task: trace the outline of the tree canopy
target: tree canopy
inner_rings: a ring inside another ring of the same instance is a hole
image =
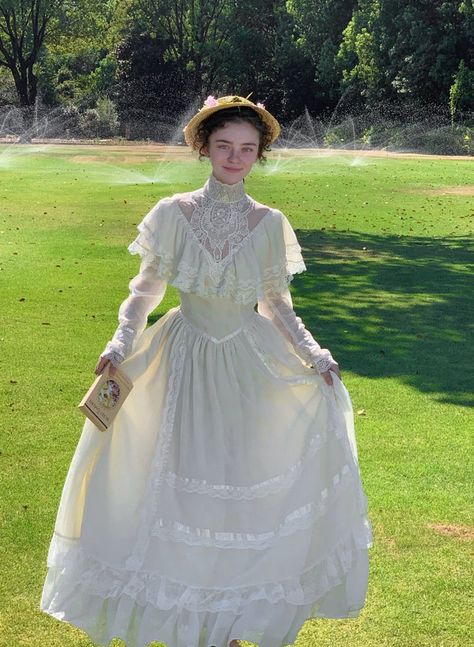
[[[327,114],[346,105],[364,111],[382,103],[405,108],[438,106],[455,120],[473,112],[474,44],[474,0],[0,0],[0,104],[15,95],[18,106],[34,105],[39,91],[43,104],[53,107],[73,104],[80,110],[94,109],[99,100],[109,99],[116,105],[121,121],[148,119],[171,124],[178,113],[211,94],[236,93],[262,101],[284,121],[295,118],[306,110],[315,115]]]

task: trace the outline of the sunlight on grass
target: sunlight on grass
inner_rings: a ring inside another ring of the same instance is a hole
[[[471,632],[468,601],[473,579],[472,393],[472,237],[474,210],[472,199],[472,161],[327,152],[273,150],[266,166],[257,166],[246,181],[247,192],[257,200],[281,209],[291,220],[303,250],[308,272],[295,276],[291,287],[296,311],[323,347],[329,347],[340,364],[354,403],[360,467],[374,533],[367,604],[358,619],[307,621],[296,640],[297,647],[453,647],[469,645]],[[0,148],[0,203],[2,315],[0,338],[2,429],[0,443],[1,531],[0,646],[93,647],[83,632],[39,613],[39,600],[46,569],[46,554],[62,486],[84,420],[76,406],[93,380],[96,360],[116,328],[118,307],[127,294],[128,281],[139,267],[126,248],[136,235],[136,225],[161,197],[202,186],[209,173],[208,162],[198,163],[185,149],[141,146],[13,146]],[[149,319],[150,325],[179,302],[179,292],[170,286],[163,301]]]

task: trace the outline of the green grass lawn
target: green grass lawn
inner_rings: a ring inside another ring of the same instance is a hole
[[[292,286],[295,309],[321,345],[329,347],[340,364],[354,404],[360,466],[374,533],[367,604],[358,619],[307,621],[298,636],[297,647],[468,647],[472,643],[473,511],[473,281],[471,248],[474,201],[474,161],[424,158],[370,157],[342,154],[289,157],[273,152],[266,167],[255,168],[246,183],[248,193],[258,200],[281,209],[294,224],[309,271],[295,277]],[[116,328],[118,307],[128,293],[128,281],[138,270],[138,260],[125,249],[136,235],[136,225],[161,197],[203,185],[210,167],[186,157],[159,156],[151,149],[125,150],[82,146],[4,146],[0,148],[0,262],[1,308],[0,350],[1,410],[0,467],[1,509],[0,645],[7,647],[92,647],[85,634],[38,611],[46,567],[46,556],[63,482],[85,419],[76,406],[95,377],[93,370],[99,355]],[[170,286],[162,303],[149,319],[151,323],[179,302],[178,291]]]

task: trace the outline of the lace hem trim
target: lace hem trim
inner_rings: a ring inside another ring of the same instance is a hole
[[[324,488],[320,493],[318,502],[313,501],[291,512],[276,529],[262,533],[216,532],[206,528],[191,527],[176,521],[167,521],[161,518],[156,520],[151,533],[161,539],[194,545],[227,549],[247,549],[264,550],[274,545],[283,537],[289,536],[300,530],[310,528],[320,517],[324,515],[337,498],[342,490],[352,485],[356,488],[358,482],[350,468],[346,463],[338,474],[334,475],[331,489]]]
[[[166,475],[166,483],[172,488],[190,493],[196,493],[224,499],[249,500],[259,497],[264,497],[290,487],[299,477],[309,459],[314,457],[327,438],[327,432],[316,434],[309,443],[308,447],[304,452],[304,457],[283,473],[250,486],[240,486],[210,483],[206,480],[184,477],[172,471],[168,471]]]
[[[295,604],[307,604],[317,600],[340,583],[352,567],[360,552],[372,547],[372,533],[370,521],[365,517],[360,527],[351,530],[335,544],[331,551],[299,575],[283,580],[238,587],[224,587],[204,588],[191,586],[155,573],[142,571],[133,572],[108,566],[85,552],[76,541],[64,539],[57,535],[53,535],[48,562],[49,568],[58,568],[57,577],[61,580],[55,586],[71,596],[79,594],[77,586],[85,593],[107,599],[127,595],[141,606],[151,605],[155,608],[167,610],[177,607],[199,612],[205,611],[214,612],[228,611],[239,614],[254,600],[266,600],[273,605],[282,600]]]

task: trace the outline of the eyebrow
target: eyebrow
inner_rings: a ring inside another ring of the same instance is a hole
[[[220,140],[216,140],[216,144],[218,142],[229,143],[227,144],[231,144],[233,143],[228,140],[222,139],[218,139]],[[258,145],[252,142],[247,142],[249,143],[244,143],[241,145],[248,146],[256,146]]]

